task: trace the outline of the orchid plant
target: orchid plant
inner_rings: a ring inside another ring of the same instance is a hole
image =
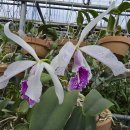
[[[71,77],[69,83],[69,89],[72,90],[77,90],[82,91],[83,88],[88,84],[90,79],[91,79],[92,75],[90,67],[85,59],[85,58],[82,53],[83,52],[91,56],[104,64],[110,68],[115,76],[124,73],[128,71],[125,67],[124,64],[119,61],[118,60],[114,54],[108,49],[98,45],[90,45],[82,47],[79,47],[81,43],[85,37],[89,32],[97,23],[100,20],[110,11],[114,8],[114,2],[108,9],[108,10],[101,14],[92,21],[85,27],[81,33],[81,35],[78,42],[76,46],[71,42],[70,41],[65,44],[61,49],[59,52],[59,54],[52,60],[51,64],[55,70],[57,75],[64,75],[65,70],[69,63],[73,55],[74,55],[74,64],[72,70],[75,74],[74,77]]]
[[[27,60],[17,61],[9,65],[3,76],[0,77],[0,90],[6,87],[8,83],[10,78],[23,71],[31,67],[28,78],[26,80],[22,80],[21,85],[21,94],[23,99],[27,100],[31,108],[36,102],[42,101],[36,105],[33,110],[31,117],[29,126],[29,130],[62,130],[60,129],[67,130],[73,130],[71,129],[80,130],[78,129],[87,130],[96,130],[95,125],[95,119],[96,115],[100,113],[103,110],[113,105],[105,99],[95,90],[90,91],[90,93],[85,97],[78,92],[81,91],[87,86],[89,82],[92,77],[91,69],[84,56],[83,57],[83,53],[87,54],[101,62],[107,66],[111,69],[115,76],[129,71],[115,56],[110,50],[101,46],[97,45],[90,45],[82,47],[79,47],[81,43],[85,37],[89,32],[97,23],[100,20],[109,12],[114,8],[114,2],[108,9],[108,10],[101,14],[88,24],[83,30],[76,46],[70,41],[65,44],[61,49],[56,57],[52,61],[50,66],[47,62],[46,64],[46,59],[39,59],[33,48],[28,45],[25,41],[18,36],[12,33],[9,29],[10,23],[7,23],[4,28],[6,36],[15,42],[28,52],[34,57],[35,61]],[[66,68],[70,61],[74,55],[74,64],[71,70],[74,72],[74,76],[70,78],[68,85],[70,90],[77,90],[79,91],[68,92],[64,92],[61,84],[57,76],[58,75],[64,75]],[[44,68],[48,71],[54,83],[56,96],[53,88],[49,88],[42,97],[40,98],[42,91],[42,84],[40,80],[41,74]],[[59,100],[60,106],[58,103],[57,96]]]
[[[9,29],[10,22],[4,26],[4,31],[7,37],[12,40],[23,48],[27,51],[33,56],[36,61],[25,60],[21,61],[17,61],[13,63],[10,64],[5,71],[3,76],[0,77],[0,89],[2,89],[6,87],[10,79],[14,76],[26,70],[31,67],[32,67],[31,69],[28,77],[27,80],[23,80],[21,83],[21,94],[23,99],[27,100],[31,108],[36,102],[39,102],[42,91],[42,84],[40,80],[41,75],[44,68],[47,70],[51,77],[53,81],[55,89],[56,94],[59,100],[60,105],[62,103],[64,98],[64,94],[62,86],[54,70],[49,64],[45,62],[47,60],[45,59],[40,60],[37,55],[33,48],[29,45],[22,39],[18,36],[12,33]]]

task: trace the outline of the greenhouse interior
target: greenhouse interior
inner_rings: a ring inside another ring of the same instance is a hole
[[[0,0],[0,83],[0,130],[130,130],[130,0]]]

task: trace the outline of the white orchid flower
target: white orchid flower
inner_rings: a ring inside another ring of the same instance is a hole
[[[22,81],[22,86],[21,90],[22,98],[26,99],[30,105],[31,106],[32,106],[37,102],[39,102],[42,91],[42,84],[40,80],[41,74],[44,68],[47,70],[51,77],[53,81],[55,89],[56,94],[58,98],[60,105],[63,101],[64,97],[64,92],[61,84],[54,70],[48,63],[44,62],[44,60],[40,60],[37,55],[34,49],[22,39],[18,36],[10,32],[9,27],[10,22],[6,24],[5,23],[4,29],[4,33],[5,31],[6,36],[15,42],[27,51],[34,57],[36,61],[25,60],[21,61],[17,61],[13,63],[10,64],[5,71],[3,75],[3,76],[0,77],[0,89],[2,89],[6,87],[10,78],[11,78],[19,73],[20,73],[29,68],[32,67],[31,71],[30,72],[29,76],[27,80]]]
[[[120,74],[125,73],[127,70],[124,65],[124,64],[119,61],[118,60],[114,54],[108,49],[104,47],[97,45],[90,45],[79,48],[80,43],[82,42],[85,37],[89,32],[109,11],[113,9],[114,5],[114,3],[112,3],[112,4],[108,9],[108,10],[101,14],[92,21],[85,27],[81,33],[81,35],[78,42],[76,46],[71,42],[70,41],[65,44],[61,49],[59,52],[59,54],[52,60],[51,64],[55,70],[56,74],[59,75],[64,75],[65,70],[69,63],[73,55],[74,55],[74,65],[72,71],[77,73],[76,74],[76,75],[70,79],[69,86],[70,89],[72,90],[76,89],[82,91],[82,90],[89,82],[92,76],[90,67],[84,57],[82,53],[83,52],[91,56],[104,64],[110,68],[114,74],[116,76]]]

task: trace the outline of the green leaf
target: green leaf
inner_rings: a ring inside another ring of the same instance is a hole
[[[123,96],[126,102],[127,102],[127,97],[126,93],[122,90],[120,90],[121,95]]]
[[[86,125],[86,129],[84,130],[97,130],[96,127],[96,118],[97,117],[93,116],[86,115],[85,118]]]
[[[82,108],[80,107],[76,107],[73,112],[71,116],[65,126],[64,130],[85,130],[86,126],[85,125],[85,117],[82,113]]]
[[[19,106],[18,111],[19,113],[23,113],[23,114],[28,112],[29,106],[27,101],[22,101]]]
[[[59,105],[57,97],[55,93],[55,91],[53,87],[51,87],[45,92],[41,98],[40,103],[39,103],[34,107],[34,111],[32,113],[31,121],[30,126],[30,130],[62,130],[69,117],[73,110],[74,106],[76,103],[78,95],[78,92],[74,91],[75,92],[65,92],[65,96],[63,104]]]
[[[98,12],[94,10],[92,10],[92,9],[87,11],[95,18],[98,16]]]
[[[40,32],[48,29],[49,28],[55,28],[53,27],[58,28],[60,29],[59,25],[45,24],[47,25],[42,24],[44,25],[39,26],[38,31],[39,34]]]
[[[130,35],[130,18],[127,23],[127,30]]]
[[[66,130],[96,130],[96,126],[95,117],[84,115],[83,116],[82,109],[81,107],[76,107],[73,112],[71,116],[66,124],[65,128],[63,129]]]
[[[74,29],[70,26],[68,26],[68,28],[69,32],[73,34],[74,33]]]
[[[109,13],[109,14],[113,14],[117,15],[121,12],[119,10],[115,8],[116,9],[112,9]]]
[[[34,27],[33,22],[28,22],[26,26],[26,31],[27,33],[30,32],[33,27]]]
[[[42,73],[41,78],[41,82],[45,84],[46,83],[48,83],[51,79],[50,75],[46,73]]]
[[[103,17],[103,20],[106,22],[108,22],[108,19],[105,17]]]
[[[120,4],[117,9],[121,12],[118,14],[120,14],[130,8],[130,2],[124,2]]]
[[[56,41],[58,39],[58,35],[55,29],[53,28],[49,28],[41,33],[48,35],[48,37],[49,37],[54,41]]]
[[[59,25],[53,25],[47,24],[49,25],[41,25],[38,29],[38,33],[41,33],[42,31],[42,34],[45,34],[49,37],[54,41],[58,38],[58,35],[56,31],[56,28],[59,28],[60,30]]]
[[[58,45],[56,42],[54,42],[52,43],[51,44],[51,49],[55,49],[59,46]]]
[[[116,35],[120,35],[122,30],[122,28],[119,24],[116,28],[115,36]]]
[[[86,97],[84,101],[83,108],[84,113],[91,116],[95,116],[100,113],[107,108],[111,107],[113,104],[113,103],[106,99],[102,97],[102,96],[97,90],[93,89],[92,89]]]
[[[78,11],[77,21],[77,25],[79,25],[79,26],[83,24],[84,19],[83,15],[81,11]]]
[[[0,25],[0,31],[4,30],[3,29],[3,25],[1,23]]]
[[[115,17],[111,15],[109,17],[108,24],[107,28],[108,32],[113,32],[115,23]]]
[[[81,10],[81,11],[84,15],[86,18],[88,22],[88,24],[91,20],[91,19],[88,12],[86,11],[88,10]]]
[[[100,30],[98,37],[99,39],[105,36],[106,34],[106,30]]]
[[[16,61],[22,60],[23,57],[22,54],[19,53],[15,58],[15,62]]]
[[[2,101],[0,101],[0,111],[6,107],[8,105],[9,101],[10,100],[6,99]]]
[[[15,126],[14,130],[29,130],[28,125],[26,124],[21,124],[23,123],[19,124],[16,126]]]

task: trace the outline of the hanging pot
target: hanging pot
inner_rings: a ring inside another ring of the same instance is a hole
[[[99,44],[109,49],[118,56],[121,57],[119,56],[123,57],[127,54],[128,54],[130,42],[130,38],[128,38],[124,36],[107,36],[103,38],[102,38],[98,41],[98,45]]]
[[[31,45],[36,52],[38,56],[44,58],[47,54],[49,52],[50,44],[51,44],[51,40],[49,39],[43,39],[32,37],[28,37],[27,35],[24,39],[27,43]]]
[[[96,125],[97,129],[98,130],[111,130],[112,122],[112,112],[111,114],[110,110],[107,109],[101,113],[100,116],[97,117],[100,118],[96,120],[98,120]]]

